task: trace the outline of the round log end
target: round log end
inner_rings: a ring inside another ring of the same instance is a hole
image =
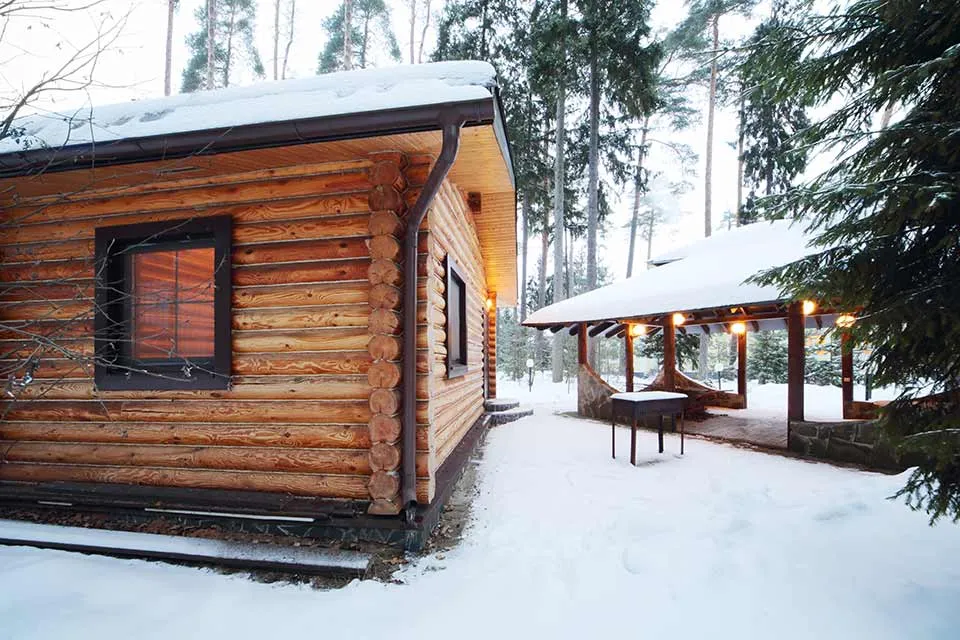
[[[402,273],[400,267],[392,261],[381,259],[372,261],[368,269],[368,276],[369,280],[372,285],[385,284],[396,286],[400,284],[402,280]]]
[[[395,311],[384,309],[373,309],[369,315],[368,324],[369,330],[371,334],[386,335],[396,335],[400,333],[401,322],[400,315]]]
[[[399,446],[385,443],[376,443],[370,448],[369,459],[371,468],[375,471],[394,471],[399,467],[401,454]]]
[[[395,261],[399,261],[401,250],[400,244],[394,236],[390,235],[374,235],[370,241],[369,248],[370,254],[373,259],[385,259]]]
[[[374,360],[381,360],[394,361],[399,359],[401,349],[400,340],[396,337],[384,335],[374,335],[370,340],[368,344],[368,351]]]
[[[395,443],[399,440],[401,433],[401,423],[399,418],[388,416],[381,414],[376,414],[370,419],[369,426],[371,441],[375,443]]]
[[[397,189],[392,186],[386,185],[375,185],[368,193],[368,202],[370,209],[376,211],[380,210],[399,211],[403,210],[405,205],[404,198]]]
[[[382,283],[372,286],[369,295],[369,300],[370,306],[376,309],[398,309],[401,304],[401,289],[391,285]]]
[[[387,235],[399,237],[403,228],[403,224],[398,216],[392,211],[375,211],[371,215],[369,223],[369,230],[372,236],[383,235]]]
[[[368,508],[368,514],[373,515],[378,515],[391,516],[399,514],[401,510],[401,501],[398,496],[390,499],[377,499],[373,500]]]
[[[376,414],[378,413],[390,416],[396,415],[399,411],[401,402],[400,399],[400,393],[396,390],[392,389],[378,388],[371,391],[369,402],[372,413]]]
[[[399,492],[399,475],[394,472],[378,471],[373,473],[368,484],[368,489],[372,498],[389,500],[395,498]]]
[[[379,361],[372,364],[368,371],[368,381],[373,388],[392,388],[396,387],[400,384],[401,376],[401,371],[399,365],[393,362],[383,361]]]

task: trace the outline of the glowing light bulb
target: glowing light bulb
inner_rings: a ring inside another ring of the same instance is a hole
[[[851,314],[842,314],[836,318],[835,323],[837,327],[846,329],[851,327],[855,324],[856,320],[855,316]]]
[[[647,331],[647,327],[645,325],[637,324],[631,324],[629,328],[629,335],[632,337],[637,337],[645,335]]]
[[[731,324],[730,331],[734,334],[740,335],[741,334],[745,334],[747,329],[746,324],[738,321]]]
[[[674,313],[672,317],[674,326],[679,326],[685,324],[686,318],[684,314],[678,312]]]
[[[810,315],[814,313],[817,309],[817,305],[814,301],[808,300],[804,300],[802,303],[802,311],[803,315]]]

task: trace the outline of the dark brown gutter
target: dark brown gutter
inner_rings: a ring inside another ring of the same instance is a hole
[[[463,126],[493,125],[503,129],[496,95],[481,100],[285,121],[264,123],[120,140],[98,144],[88,143],[50,148],[43,148],[0,154],[0,178],[154,161],[291,145],[436,130],[451,111],[464,115]],[[507,163],[511,164],[510,151],[502,134],[497,135]]]
[[[441,120],[442,144],[440,153],[416,201],[408,214],[404,250],[404,337],[402,387],[403,405],[402,436],[402,499],[408,523],[413,523],[417,501],[416,478],[416,372],[418,281],[418,240],[419,230],[429,206],[454,163],[459,149],[461,129],[467,119],[461,111],[451,109]]]

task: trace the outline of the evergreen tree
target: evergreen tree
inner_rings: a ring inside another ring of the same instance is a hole
[[[806,148],[796,144],[798,137],[810,124],[801,96],[777,96],[761,61],[766,47],[773,46],[777,39],[787,37],[781,18],[776,14],[757,28],[747,44],[749,53],[738,68],[741,87],[740,106],[740,137],[743,180],[749,190],[747,200],[739,214],[737,224],[747,224],[757,219],[757,198],[785,192],[806,166],[807,156]],[[783,63],[794,65],[800,61],[795,58]]]
[[[882,411],[884,430],[902,450],[920,458],[901,494],[912,507],[926,510],[934,520],[942,516],[960,519],[960,298],[960,84],[960,15],[953,0],[856,0],[823,16],[807,13],[793,16],[787,26],[792,35],[769,50],[764,66],[781,96],[798,95],[831,111],[809,129],[804,141],[836,155],[832,166],[810,183],[789,191],[778,203],[822,232],[819,253],[767,275],[763,280],[783,286],[798,298],[814,295],[844,309],[857,310],[861,319],[851,330],[855,342],[874,345],[871,361],[878,385],[899,385],[905,391]],[[877,115],[891,104],[900,108],[902,118],[877,129]],[[917,402],[923,384],[929,384],[938,395],[926,401]],[[800,64],[783,64],[800,50]]]
[[[245,65],[258,78],[264,77],[264,68],[254,42],[254,29],[256,14],[255,0],[211,0],[196,10],[195,15],[200,26],[199,30],[187,37],[187,44],[191,54],[183,73],[181,91],[186,92],[227,87],[234,81],[237,73]],[[215,9],[213,23],[208,25],[208,6]],[[213,68],[209,68],[209,53],[213,53]],[[209,43],[209,32],[213,33],[213,42]],[[208,53],[208,44],[213,45]]]
[[[755,380],[761,384],[785,384],[787,380],[787,342],[786,331],[776,330],[748,334],[748,346],[747,371],[748,379]]]
[[[350,20],[349,39],[344,41],[348,32],[345,26],[347,15],[347,2],[342,2],[336,12],[323,21],[323,28],[327,36],[326,43],[318,58],[318,73],[322,74],[353,68],[367,68],[372,66],[372,53],[382,50],[392,61],[399,61],[401,57],[400,49],[390,21],[390,10],[384,0],[352,0],[349,15]],[[350,54],[348,67],[346,54],[348,50]]]
[[[578,5],[582,15],[583,53],[588,69],[588,123],[587,250],[587,290],[595,289],[598,285],[597,239],[600,221],[600,175],[601,152],[614,163],[613,174],[622,176],[627,171],[621,155],[607,145],[602,150],[600,132],[602,118],[613,134],[630,120],[643,121],[653,110],[658,100],[654,83],[662,54],[660,44],[649,40],[649,16],[651,4],[645,0],[614,1],[610,0],[579,0]],[[608,143],[617,140],[612,136]]]

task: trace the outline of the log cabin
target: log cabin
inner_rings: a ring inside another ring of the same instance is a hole
[[[516,202],[511,160],[494,68],[482,62],[457,62],[348,72],[21,118],[0,145],[0,366],[5,387],[0,416],[0,505],[202,515],[299,526],[302,534],[403,544],[411,549],[422,543],[486,424],[484,402],[495,395],[496,305],[516,303]]]

